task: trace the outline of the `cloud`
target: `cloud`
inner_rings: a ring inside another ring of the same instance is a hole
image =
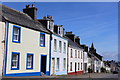
[[[68,17],[64,18],[61,22],[66,22],[74,21],[78,21],[82,20],[80,21],[85,20],[86,22],[87,19],[91,19],[92,18],[101,16],[107,14],[105,13],[98,13],[100,14],[95,14],[89,15],[91,14],[84,16],[80,17],[76,16],[72,17]],[[73,15],[73,14],[72,13],[72,15]]]
[[[105,32],[108,34],[110,33],[110,30],[113,30],[109,28],[111,27],[109,26],[113,26],[117,24],[115,23],[110,23],[112,24],[108,23],[104,23],[100,24],[96,24],[98,25],[94,24],[93,24],[92,28],[94,29],[91,29],[91,27],[85,28],[85,30],[81,30],[81,34],[80,35],[85,37],[88,38],[95,37],[97,36],[102,37],[100,36],[99,35]],[[108,31],[109,33],[107,33]],[[83,31],[84,31],[84,32],[83,33]],[[106,34],[105,33],[105,35],[106,35]],[[115,33],[115,35],[116,35],[116,34]]]
[[[118,61],[118,52],[105,52],[101,53],[103,55],[103,59],[106,60],[113,60]]]

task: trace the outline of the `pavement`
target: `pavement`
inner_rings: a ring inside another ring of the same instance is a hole
[[[5,78],[118,78],[118,74],[106,73],[89,73],[91,74],[88,73],[86,74],[73,75],[69,75],[55,76],[32,76],[18,77],[2,77]]]
[[[92,74],[87,73],[87,74],[72,75],[68,75],[56,76],[44,76],[46,75],[42,76],[32,76],[18,77],[3,77],[2,80],[116,80],[120,80],[120,79],[118,79],[118,74],[106,73],[90,73]]]
[[[118,78],[118,74],[106,73],[91,73],[89,74],[88,72],[87,74],[79,75],[68,75],[60,76],[58,77],[71,78]]]
[[[0,76],[0,80],[2,79],[2,76]]]

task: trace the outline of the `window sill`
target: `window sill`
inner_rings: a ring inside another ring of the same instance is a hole
[[[11,42],[16,43],[20,43],[20,41],[14,41],[14,40]]]
[[[11,68],[11,70],[19,70],[19,68]]]
[[[40,47],[45,47],[45,45],[43,46],[40,45]]]
[[[26,70],[32,70],[34,68],[26,68]]]

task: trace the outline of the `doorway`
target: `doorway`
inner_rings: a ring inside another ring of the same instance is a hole
[[[52,75],[54,75],[55,71],[55,58],[52,58]]]
[[[75,61],[75,74],[76,72],[76,71],[77,67],[76,69],[77,65]]]
[[[47,55],[41,55],[41,72],[45,74],[46,74],[46,67]]]

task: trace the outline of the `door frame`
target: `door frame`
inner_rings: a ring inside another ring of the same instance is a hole
[[[53,56],[52,61],[52,63],[54,59],[54,66],[53,63],[51,64],[52,72],[51,74],[55,74],[55,58]],[[53,69],[53,65],[54,67],[54,72]]]
[[[42,69],[42,63],[41,65],[42,61],[42,57],[45,56],[46,56],[46,69],[47,67],[47,55],[41,54],[40,57],[41,55],[40,66],[41,64],[40,69],[40,73]],[[46,73],[47,69],[46,71],[45,69],[45,75]]]
[[[75,61],[75,74],[77,71],[77,63]]]

